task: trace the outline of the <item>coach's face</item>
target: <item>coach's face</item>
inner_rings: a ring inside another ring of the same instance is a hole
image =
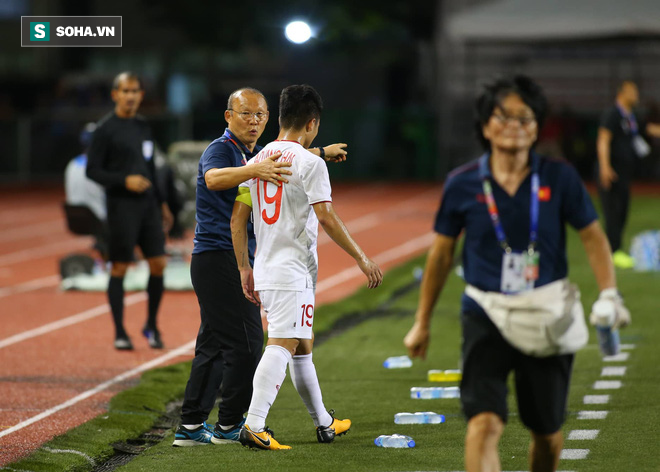
[[[143,98],[144,92],[141,88],[139,80],[124,78],[119,81],[118,87],[112,90],[112,98],[116,105],[115,108],[117,115],[123,118],[130,118],[135,116]]]
[[[225,110],[225,118],[228,124],[229,129],[248,149],[253,150],[259,138],[263,132],[268,121],[268,109],[266,101],[262,95],[247,91],[242,91],[234,98],[231,109]]]
[[[489,140],[493,149],[497,148],[509,152],[530,149],[536,140],[538,131],[538,125],[533,111],[522,99],[519,95],[512,93],[504,98],[495,108],[489,120],[483,128],[484,137]]]

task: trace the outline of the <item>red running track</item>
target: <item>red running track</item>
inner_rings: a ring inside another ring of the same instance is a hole
[[[199,323],[198,305],[193,292],[166,292],[161,305],[159,324],[167,349],[163,351],[150,350],[139,333],[146,317],[146,297],[140,293],[126,295],[125,325],[137,348],[131,352],[116,352],[112,346],[113,329],[104,293],[59,291],[59,259],[73,252],[89,252],[91,238],[72,236],[67,230],[61,208],[63,192],[57,189],[0,189],[0,467],[21,458],[52,438],[106,411],[113,394],[137,384],[139,372],[131,371],[190,359]],[[431,229],[440,194],[440,185],[371,183],[364,185],[336,185],[333,191],[335,208],[363,249],[385,269],[424,252],[432,239]],[[351,259],[322,233],[319,242],[320,265],[317,303],[325,303],[344,298],[366,281]],[[193,240],[189,235],[185,241],[173,243],[190,252]]]

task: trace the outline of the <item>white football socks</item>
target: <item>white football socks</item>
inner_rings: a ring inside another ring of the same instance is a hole
[[[252,397],[246,420],[246,423],[252,431],[257,432],[262,431],[265,427],[265,421],[268,414],[269,410],[276,398],[280,387],[285,379],[287,365],[292,357],[290,352],[285,347],[274,345],[268,345],[265,350],[254,375]]]
[[[311,416],[316,427],[323,426],[329,426],[333,422],[332,418],[325,408],[319,383],[315,367],[312,360],[312,353],[305,355],[297,355],[293,357],[290,372],[293,383],[297,391]]]

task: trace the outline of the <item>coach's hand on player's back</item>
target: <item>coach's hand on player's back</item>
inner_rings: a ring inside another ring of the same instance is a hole
[[[270,182],[280,186],[281,182],[288,183],[288,180],[282,175],[291,175],[292,172],[283,168],[292,166],[290,162],[276,162],[281,156],[281,152],[278,152],[256,164],[255,164],[255,174],[258,179]]]
[[[151,183],[149,179],[139,174],[135,174],[133,175],[128,175],[125,179],[125,186],[129,191],[137,193],[142,193],[151,187]]]
[[[375,288],[381,285],[383,277],[382,273],[378,265],[370,259],[365,258],[358,261],[358,265],[367,278],[368,280],[368,288]]]

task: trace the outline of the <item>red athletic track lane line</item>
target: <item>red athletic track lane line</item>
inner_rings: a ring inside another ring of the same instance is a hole
[[[0,431],[6,429],[68,400],[120,374],[156,358],[164,353],[149,349],[139,333],[146,317],[146,302],[141,302],[125,308],[126,327],[136,347],[135,352],[117,352],[112,347],[112,326],[109,313],[0,349],[0,378],[6,381],[0,385]],[[427,234],[430,230],[440,194],[440,185],[418,184],[391,185],[384,182],[357,186],[340,185],[333,188],[334,207],[345,222],[355,222],[355,239],[372,258]],[[45,287],[0,298],[0,339],[44,325],[106,303],[105,293],[61,292],[52,287]],[[128,379],[29,426],[0,438],[0,467],[26,455],[43,443],[107,410],[107,403],[113,394],[136,383],[137,378]],[[165,344],[170,348],[182,345],[195,337],[199,324],[198,304],[193,292],[167,292],[163,299],[159,321]],[[341,298],[365,283],[363,274],[358,273],[331,287],[323,288],[323,281],[354,266],[355,262],[333,244],[327,243],[319,247],[320,270],[318,303],[324,303]],[[59,259],[70,251],[64,247],[59,251],[32,261],[0,267],[0,286],[15,286],[52,275]],[[30,225],[64,216],[58,202],[58,189],[50,193],[41,190],[38,198],[30,198],[35,216],[33,220],[27,219],[29,207],[24,205],[23,224]],[[6,198],[24,198],[13,191],[10,196],[0,191],[0,212],[13,208]],[[21,250],[38,252],[35,239],[27,242]],[[381,267],[386,268],[398,262],[395,254]],[[48,202],[49,213],[42,211],[37,202]],[[65,233],[58,240],[82,240]],[[404,258],[426,251],[421,245]],[[0,255],[6,252],[4,243],[0,240]],[[89,247],[89,240],[84,240],[83,247]],[[409,205],[400,204],[413,198]]]

